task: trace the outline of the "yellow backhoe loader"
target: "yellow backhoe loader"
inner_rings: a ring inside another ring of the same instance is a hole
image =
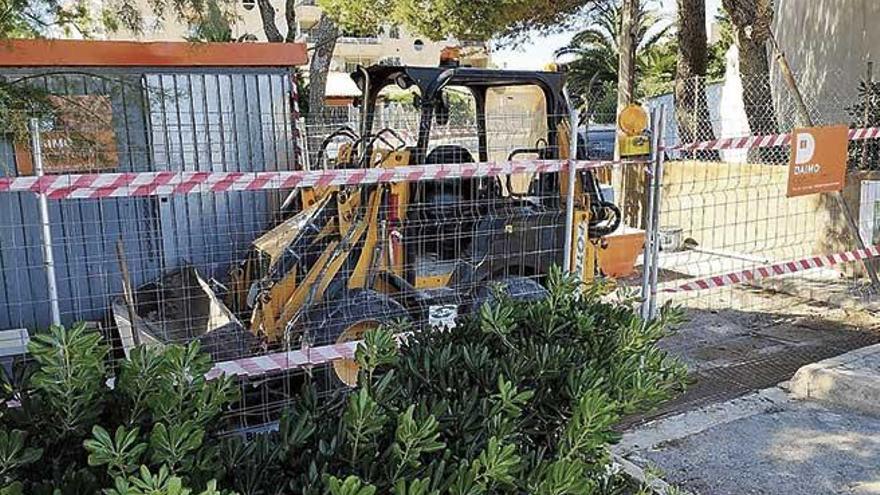
[[[587,282],[600,273],[598,253],[604,237],[620,226],[620,209],[604,199],[595,174],[580,170],[572,182],[575,187],[571,253],[565,257],[567,172],[409,182],[302,189],[296,192],[289,218],[254,241],[250,254],[230,275],[223,304],[211,293],[206,300],[207,313],[219,314],[227,336],[231,313],[247,336],[236,341],[241,353],[252,352],[253,347],[288,349],[304,345],[315,346],[358,339],[366,330],[399,319],[421,322],[451,321],[455,316],[475,309],[500,287],[516,298],[541,298],[545,292],[540,283],[551,267],[570,258],[572,269]],[[340,168],[385,168],[526,158],[561,159],[569,158],[569,104],[563,90],[564,75],[556,72],[508,71],[449,66],[431,67],[374,66],[360,69],[351,76],[361,90],[359,129],[342,126],[322,141],[314,166],[327,166],[326,147],[341,142],[332,167]],[[415,144],[409,144],[394,130],[376,125],[380,95],[390,87],[414,93],[420,117]],[[436,131],[447,127],[450,116],[448,91],[464,92],[473,98],[475,114],[472,136],[460,136],[437,143]],[[354,384],[357,372],[352,362],[335,363],[336,376],[344,383]],[[210,318],[202,319],[201,339],[214,331]],[[209,291],[207,284],[199,282],[197,290]],[[125,319],[121,306],[117,315],[117,322]],[[150,334],[148,325],[135,325]],[[157,339],[154,331],[145,338]]]

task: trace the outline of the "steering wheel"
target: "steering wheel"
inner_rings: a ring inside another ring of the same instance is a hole
[[[359,140],[356,132],[348,126],[343,126],[331,133],[323,140],[320,147],[319,156],[323,163],[323,168],[326,169],[327,162],[326,161],[326,149],[333,140],[339,137],[343,137],[347,138],[356,144]]]
[[[608,235],[616,231],[620,226],[622,219],[622,214],[620,208],[613,203],[602,200],[598,202],[590,205],[591,213],[591,220],[595,218],[595,223],[591,222],[589,229],[592,236],[601,237]]]

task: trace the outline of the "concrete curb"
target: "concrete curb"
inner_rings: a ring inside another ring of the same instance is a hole
[[[642,468],[618,454],[612,454],[612,462],[620,466],[621,470],[633,479],[649,488],[654,493],[658,495],[691,495],[690,493],[679,488],[674,487],[658,477],[647,474]]]
[[[803,366],[795,374],[789,384],[792,395],[797,398],[815,400],[873,415],[880,416],[880,344],[876,344],[821,361]]]

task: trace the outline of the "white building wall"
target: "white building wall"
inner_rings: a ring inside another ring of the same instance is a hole
[[[392,37],[388,29],[371,38],[340,38],[336,46],[331,70],[344,71],[346,62],[356,62],[367,65],[386,59],[398,59],[405,65],[433,66],[438,64],[441,51],[448,46],[457,46],[459,42],[452,40],[433,41],[423,36],[414,35],[401,28],[397,37]],[[149,0],[138,0],[146,24],[144,32],[140,35],[124,30],[108,34],[108,39],[135,39],[145,41],[179,41],[189,34],[189,27],[172,17],[157,26],[156,17],[150,14]],[[236,19],[232,27],[233,38],[238,39],[244,36],[251,37],[257,41],[266,41],[259,10],[254,0],[234,0],[232,6]],[[320,18],[321,9],[312,2],[300,1],[296,8],[298,28],[298,37],[316,24]],[[482,48],[466,47],[462,49],[463,62],[478,66],[486,66],[489,60],[485,44]],[[275,23],[282,35],[287,35],[288,29],[285,14],[285,0],[271,0],[275,13]],[[89,0],[97,3],[101,0]]]
[[[774,31],[779,44],[796,75],[808,107],[818,123],[848,122],[849,117],[845,108],[855,100],[859,80],[864,76],[867,60],[880,61],[880,0],[776,0]],[[787,90],[775,66],[771,72],[775,98],[785,102]],[[786,108],[781,110],[781,123],[790,125],[793,118],[792,111]],[[880,76],[879,67],[875,78]]]

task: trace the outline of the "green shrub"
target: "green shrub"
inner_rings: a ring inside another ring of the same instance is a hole
[[[278,431],[262,434],[247,443],[237,436],[222,437],[222,413],[236,400],[237,388],[229,379],[204,380],[211,363],[197,346],[137,347],[115,373],[115,387],[107,386],[106,349],[97,334],[80,325],[69,329],[57,327],[34,339],[30,347],[35,366],[16,390],[6,384],[7,398],[21,400],[21,407],[4,409],[0,439],[0,494],[47,494],[168,495],[271,494],[394,495],[567,494],[616,493],[625,483],[610,469],[607,445],[618,438],[612,428],[621,416],[650,408],[681,388],[685,371],[654,345],[680,315],[667,307],[656,321],[641,322],[628,301],[604,302],[601,286],[585,289],[556,272],[550,276],[548,298],[538,302],[515,302],[502,297],[450,331],[414,330],[398,348],[391,328],[368,333],[355,355],[361,367],[360,387],[320,399],[308,383],[283,416]]]
[[[110,374],[105,365],[108,350],[98,333],[77,325],[69,329],[56,326],[35,337],[29,346],[34,368],[32,373],[26,373],[17,389],[6,383],[6,403],[13,399],[21,401],[21,406],[4,408],[0,430],[0,472],[5,489],[14,494],[18,488],[29,494],[74,494],[99,493],[135,495],[141,494],[182,495],[203,491],[205,495],[218,493],[210,480],[222,473],[219,454],[222,441],[215,435],[221,429],[220,414],[235,399],[238,390],[229,378],[207,381],[203,376],[212,366],[209,357],[199,352],[198,344],[160,348],[137,347],[121,365],[113,388],[108,385]]]
[[[667,307],[655,321],[643,322],[633,310],[629,300],[618,303],[603,302],[603,289],[598,286],[582,291],[577,283],[554,272],[549,281],[549,297],[534,304],[503,299],[449,331],[416,331],[405,340],[398,353],[390,330],[369,333],[355,356],[361,367],[360,388],[322,403],[307,389],[282,421],[281,431],[262,440],[273,455],[236,455],[228,465],[224,485],[247,495],[278,493],[434,495],[611,493],[623,489],[622,480],[611,472],[607,445],[618,438],[612,428],[621,416],[650,408],[682,388],[685,370],[656,347],[656,343],[681,315]],[[258,473],[273,473],[265,483],[252,483]]]

